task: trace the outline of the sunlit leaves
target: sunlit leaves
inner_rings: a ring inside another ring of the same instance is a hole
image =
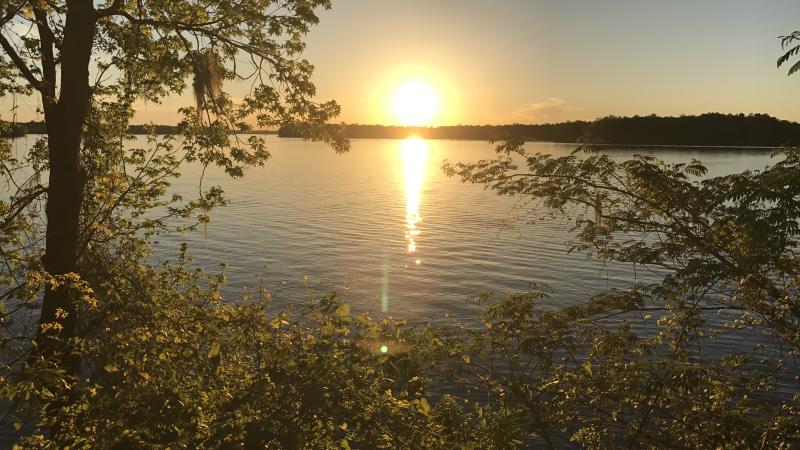
[[[800,214],[799,168],[797,151],[782,152],[770,168],[708,179],[701,162],[668,164],[652,156],[641,155],[619,162],[594,149],[580,149],[564,157],[527,153],[522,142],[509,141],[497,147],[498,158],[470,163],[445,163],[445,173],[466,182],[479,183],[501,195],[530,197],[554,213],[567,213],[573,218],[577,241],[572,248],[601,259],[661,270],[666,275],[661,283],[597,295],[585,303],[553,311],[536,305],[536,296],[512,295],[489,309],[483,333],[471,334],[471,352],[468,381],[478,380],[527,425],[521,428],[545,441],[571,425],[579,429],[570,437],[586,447],[603,448],[624,444],[636,447],[660,447],[674,441],[685,447],[719,447],[735,441],[743,448],[761,442],[765,436],[785,437],[798,431],[782,422],[766,422],[780,408],[797,418],[796,400],[758,401],[759,396],[786,399],[773,382],[787,370],[796,376],[796,368],[785,367],[781,352],[761,352],[762,347],[745,343],[754,331],[777,338],[791,356],[800,351],[800,308],[796,288],[800,266],[795,252]],[[703,349],[713,346],[716,335],[741,330],[742,347],[716,357]],[[758,365],[751,359],[759,353]]]
[[[88,97],[77,102],[90,105],[80,131],[81,199],[80,226],[76,271],[55,278],[41,272],[47,189],[40,180],[51,166],[52,148],[46,138],[37,140],[26,155],[12,155],[7,141],[0,143],[4,181],[16,188],[0,205],[0,246],[3,262],[0,279],[5,288],[0,296],[0,374],[14,374],[14,382],[2,385],[0,396],[12,411],[29,413],[38,429],[29,439],[29,445],[89,447],[90,435],[113,429],[117,445],[186,439],[200,432],[185,421],[192,394],[204,391],[189,382],[184,390],[177,377],[222,377],[231,342],[224,338],[192,341],[192,337],[211,337],[224,326],[237,330],[237,310],[223,305],[220,289],[225,277],[206,278],[181,266],[150,267],[150,239],[163,232],[192,230],[209,222],[211,209],[226,204],[221,187],[199,184],[197,199],[170,195],[170,187],[186,162],[221,168],[232,177],[243,177],[247,167],[263,164],[270,156],[261,137],[240,137],[238,132],[292,123],[305,129],[307,138],[329,142],[338,151],[346,150],[348,144],[328,121],[340,112],[336,102],[316,103],[311,64],[300,57],[305,33],[318,21],[317,10],[330,7],[329,0],[214,2],[146,0],[89,2],[94,14],[81,16],[93,37],[86,71],[90,74]],[[0,94],[38,93],[45,111],[61,99],[59,71],[88,61],[71,59],[63,43],[68,15],[79,14],[73,5],[58,1],[8,4],[1,23],[5,57],[0,63]],[[55,359],[35,354],[36,315],[29,313],[38,307],[43,286],[63,285],[76,303],[74,312],[62,309],[57,317],[75,319],[78,332],[60,336],[58,323],[40,324],[54,329],[53,339],[65,341],[62,347],[82,360],[88,378],[78,380],[65,376]],[[154,127],[141,147],[127,133],[139,101],[160,102],[170,95],[184,93],[191,78],[198,80],[203,102],[182,111],[181,137],[156,136]],[[135,399],[129,413],[134,422],[109,424],[101,410],[125,398]],[[251,84],[251,93],[235,99],[223,92],[234,80]],[[339,322],[320,325],[338,336],[351,333],[346,312]],[[240,375],[264,363],[249,359],[253,348],[244,346]],[[285,333],[290,322],[282,315],[258,325],[276,325],[275,332]],[[158,419],[137,430],[133,424],[151,412]],[[204,386],[218,394],[229,395],[214,382]],[[58,428],[63,434],[53,437],[37,431]],[[182,373],[175,361],[180,356],[189,364]],[[215,64],[197,64],[200,54]],[[79,417],[85,419],[83,428],[72,427]],[[189,261],[184,250],[179,259],[182,265]],[[177,423],[157,422],[173,416]]]

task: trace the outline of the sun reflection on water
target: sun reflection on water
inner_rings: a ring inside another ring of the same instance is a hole
[[[409,138],[401,143],[401,153],[403,162],[406,199],[405,238],[407,245],[407,252],[411,254],[417,252],[417,239],[421,232],[419,226],[422,219],[419,212],[425,174],[425,167],[428,151],[427,141],[417,138]],[[416,258],[415,263],[420,265],[420,260]]]
[[[418,265],[422,262],[417,253],[417,242],[421,232],[419,224],[422,220],[420,213],[420,207],[425,178],[425,167],[428,154],[428,145],[426,141],[416,137],[412,137],[403,141],[399,147],[403,170],[402,175],[405,188],[406,209],[404,237],[406,242],[408,256],[412,258],[412,265]],[[390,263],[384,257],[383,274],[381,279],[380,298],[381,311],[387,314],[389,310],[389,297]],[[388,347],[381,347],[381,352],[389,351]],[[409,268],[408,263],[404,267]]]

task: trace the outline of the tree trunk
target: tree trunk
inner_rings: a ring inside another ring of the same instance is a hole
[[[54,276],[77,272],[77,253],[79,242],[80,213],[83,197],[85,174],[81,167],[80,154],[84,122],[88,113],[90,97],[89,76],[89,64],[95,30],[95,12],[91,0],[69,0],[61,54],[61,72],[60,95],[57,102],[45,102],[45,118],[48,135],[49,161],[50,165],[47,206],[46,252],[43,260],[45,271]],[[37,339],[43,354],[58,357],[68,373],[77,373],[80,362],[69,353],[69,339],[76,336],[77,321],[75,305],[69,290],[62,287],[51,289],[48,285],[45,289],[40,321],[40,325],[59,324],[56,328],[40,326]]]

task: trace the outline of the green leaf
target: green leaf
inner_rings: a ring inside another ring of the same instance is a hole
[[[341,317],[344,317],[350,314],[350,306],[347,304],[341,304],[336,310],[336,314]]]
[[[426,398],[422,398],[419,402],[423,413],[428,414],[431,409],[431,407],[429,403]]]
[[[220,346],[219,342],[213,342],[208,353],[208,357],[211,358],[218,356],[220,352]]]

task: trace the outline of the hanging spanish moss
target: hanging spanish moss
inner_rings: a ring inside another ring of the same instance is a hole
[[[195,52],[193,56],[193,62],[194,76],[193,87],[196,103],[198,119],[202,120],[202,115],[206,108],[207,101],[215,102],[221,98],[222,90],[223,68],[221,61],[214,49],[209,47],[207,49]],[[203,220],[203,230],[204,242],[207,247],[208,240],[208,220]],[[210,210],[204,206],[202,208],[205,214]]]
[[[603,219],[603,215],[602,202],[601,196],[598,194],[595,199],[594,208],[594,215],[595,213],[594,221],[596,226],[600,226]]]
[[[212,48],[208,48],[202,51],[195,52],[193,59],[194,71],[194,77],[193,86],[198,116],[205,109],[207,100],[214,101],[221,97],[222,88],[223,70],[221,61],[216,52]]]

